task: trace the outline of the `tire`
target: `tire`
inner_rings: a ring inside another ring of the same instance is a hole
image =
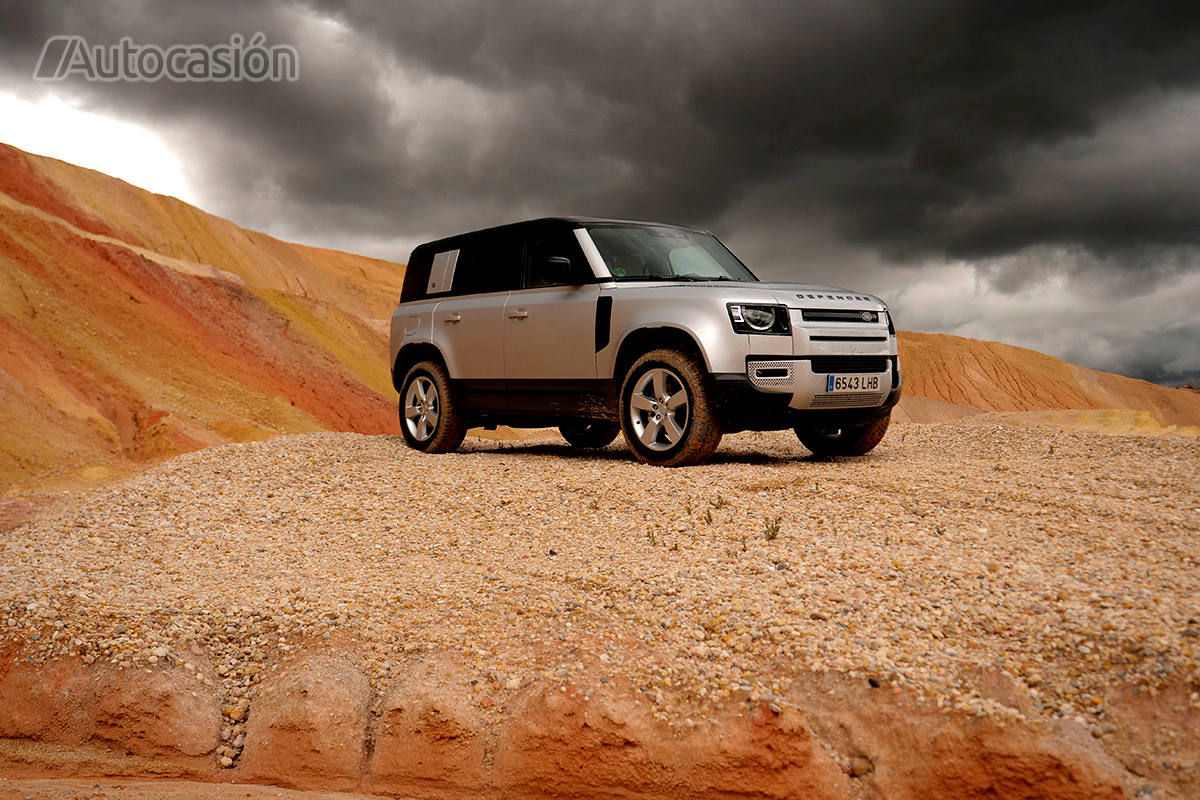
[[[401,385],[399,407],[399,417],[403,435],[409,447],[429,453],[441,453],[453,451],[462,443],[466,432],[466,422],[459,410],[456,396],[444,367],[434,361],[421,361],[409,369]]]
[[[619,424],[601,420],[576,420],[571,422],[560,424],[559,429],[561,434],[568,443],[577,448],[602,448],[613,442],[621,430]]]
[[[621,429],[636,457],[646,463],[671,467],[697,464],[709,458],[720,443],[723,433],[715,416],[703,366],[690,356],[676,349],[658,349],[645,354],[634,363],[622,383],[619,412]]]
[[[818,456],[861,456],[872,450],[884,437],[890,422],[890,413],[864,426],[855,426],[829,431],[814,430],[797,427],[795,433],[803,445]]]

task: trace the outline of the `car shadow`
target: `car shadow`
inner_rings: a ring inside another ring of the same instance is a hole
[[[483,440],[472,443],[471,449],[459,451],[476,455],[502,455],[519,454],[535,456],[545,456],[574,460],[620,461],[639,463],[627,446],[621,445],[611,446],[601,449],[585,449],[573,447],[565,442],[561,444],[542,442],[523,443],[510,441],[496,442]],[[836,460],[799,452],[793,457],[782,456],[750,451],[722,451],[718,450],[705,464],[729,464],[774,465],[793,463],[797,461],[813,461],[820,462]]]

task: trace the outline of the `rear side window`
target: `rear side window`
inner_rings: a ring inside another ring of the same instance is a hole
[[[419,247],[412,252],[406,267],[400,301],[403,303],[416,301],[424,298],[432,264],[433,254],[432,250],[426,247]]]
[[[461,244],[453,274],[452,293],[456,295],[463,294],[476,294],[506,291],[518,288],[522,258],[522,241],[512,234],[492,235],[476,238]]]

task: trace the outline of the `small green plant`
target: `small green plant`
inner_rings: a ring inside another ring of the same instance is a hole
[[[599,506],[598,499],[593,499],[589,504],[589,508],[592,510],[597,510]]]
[[[651,545],[657,546],[657,539],[653,530],[651,529],[647,529],[646,536]]]
[[[764,520],[764,531],[766,539],[769,541],[775,540],[778,536],[780,532],[782,523],[782,516],[777,516],[773,518]]]
[[[719,509],[727,505],[727,502],[722,495],[718,495],[715,500],[708,501],[712,509]]]
[[[706,524],[711,525],[713,522],[713,518],[711,509],[706,509],[704,516],[704,521],[705,519]]]

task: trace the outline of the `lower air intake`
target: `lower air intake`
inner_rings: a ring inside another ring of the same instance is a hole
[[[814,397],[811,408],[836,408],[875,407],[881,405],[885,399],[885,395],[873,392],[852,392],[854,393],[831,394],[819,394]]]

